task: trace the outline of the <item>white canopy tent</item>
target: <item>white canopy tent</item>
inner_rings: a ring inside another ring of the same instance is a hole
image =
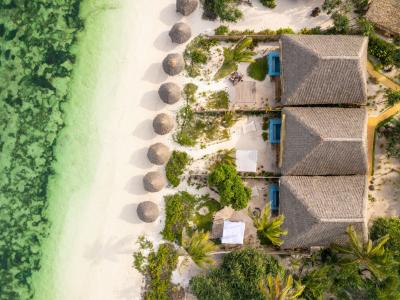
[[[242,172],[256,172],[257,170],[257,151],[255,150],[237,150],[236,153],[236,161],[237,171]]]
[[[223,234],[221,240],[222,244],[243,244],[245,228],[245,223],[243,222],[233,222],[226,220],[224,220],[223,230]]]

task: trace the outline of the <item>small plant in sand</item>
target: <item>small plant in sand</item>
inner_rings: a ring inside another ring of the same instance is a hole
[[[223,206],[227,206],[231,205],[235,210],[239,210],[246,207],[251,196],[251,190],[245,186],[237,172],[235,167],[231,165],[225,164],[218,164],[215,168],[208,176],[208,183],[211,188],[216,188],[220,197],[220,201]]]
[[[196,93],[198,89],[198,86],[192,83],[186,83],[183,90],[183,94],[184,98],[188,104],[192,104],[196,103],[197,99],[196,98]]]
[[[224,60],[222,65],[215,75],[214,79],[217,80],[221,79],[227,76],[231,73],[237,70],[239,62],[247,62],[252,63],[256,61],[252,57],[256,54],[252,51],[248,49],[253,45],[253,40],[250,38],[244,38],[231,48],[224,48]]]
[[[210,109],[228,109],[229,107],[229,94],[224,90],[220,90],[222,91],[218,91],[210,93],[207,99],[207,102],[206,107]]]
[[[181,179],[181,177],[191,160],[190,156],[185,152],[174,150],[169,160],[166,165],[166,176],[169,182],[173,187],[177,187],[180,183]]]
[[[257,229],[257,233],[259,238],[262,243],[267,244],[271,244],[275,246],[278,246],[282,245],[283,241],[281,238],[283,235],[287,235],[288,233],[287,231],[282,229],[281,227],[284,221],[284,215],[280,215],[276,218],[271,217],[271,210],[270,205],[266,205],[266,206],[259,216],[254,216],[250,210],[248,214],[252,217],[254,224]]]
[[[190,237],[186,235],[183,239],[182,244],[183,247],[194,262],[201,268],[205,269],[215,264],[215,261],[211,255],[211,253],[217,250],[218,248],[213,242],[209,240],[209,233],[207,232],[195,231]]]
[[[286,300],[284,299],[290,300],[299,299],[303,292],[306,287],[293,280],[292,274],[287,275],[285,279],[280,277],[279,272],[275,277],[270,273],[265,278],[260,281],[259,285],[265,300]]]
[[[383,128],[382,134],[385,136],[386,140],[386,153],[388,157],[400,158],[400,120],[394,118],[382,126],[384,127]]]
[[[185,67],[187,72],[190,77],[196,77],[200,75],[202,66],[208,62],[211,57],[211,48],[219,44],[217,40],[208,38],[201,35],[199,35],[190,42],[187,46],[184,52],[184,56],[186,67]]]

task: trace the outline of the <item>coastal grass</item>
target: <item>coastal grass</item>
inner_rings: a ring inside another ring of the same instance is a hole
[[[186,47],[183,55],[185,60],[185,67],[187,74],[191,77],[196,77],[201,75],[201,71],[204,66],[211,58],[211,48],[218,45],[220,43],[215,39],[211,39],[206,37],[202,35],[199,35],[192,40]]]
[[[206,107],[210,109],[228,109],[229,107],[229,94],[224,89],[220,91],[211,92],[209,95],[208,94]]]
[[[80,0],[61,0],[56,2],[26,1],[1,1],[0,6],[0,69],[0,171],[2,175],[0,179],[0,299],[31,299],[34,295],[33,274],[42,268],[43,242],[49,235],[51,223],[47,210],[49,205],[48,186],[54,171],[53,163],[56,159],[55,147],[59,140],[60,131],[66,125],[64,104],[69,100],[68,92],[76,57],[74,49],[78,34],[83,28],[84,22],[80,15]]]

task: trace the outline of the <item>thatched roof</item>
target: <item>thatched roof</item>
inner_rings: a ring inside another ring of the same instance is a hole
[[[374,0],[370,3],[368,11],[366,15],[367,19],[373,23],[377,28],[392,35],[400,35],[400,0]]]
[[[149,223],[154,222],[159,216],[159,210],[158,205],[151,201],[144,201],[139,204],[137,208],[137,214],[140,219],[144,222]]]
[[[176,84],[171,82],[168,82],[161,85],[158,91],[158,93],[160,97],[163,102],[169,104],[173,104],[179,101],[181,97],[181,91],[182,93],[180,86]]]
[[[171,53],[173,54],[168,54],[163,61],[162,66],[163,66],[163,70],[169,75],[173,76],[178,74],[183,71],[185,64],[184,59],[182,55],[177,53]]]
[[[195,11],[198,5],[198,0],[177,0],[176,3],[176,11],[180,13],[185,16],[187,16],[191,14],[191,13]]]
[[[146,191],[151,192],[158,192],[166,185],[164,177],[160,172],[152,171],[153,172],[148,172],[143,178],[143,184]]]
[[[367,174],[368,165],[367,146],[367,124],[368,116],[365,108],[335,108],[331,107],[327,108],[316,107],[312,108],[287,107],[282,110],[283,118],[283,122],[281,140],[281,162],[282,174],[287,175],[362,175]]]
[[[191,35],[191,29],[189,25],[185,23],[181,22],[174,24],[169,33],[172,42],[180,44],[187,42],[190,39]]]
[[[149,147],[147,154],[147,156],[150,162],[157,165],[161,165],[167,162],[171,154],[169,148],[165,145],[161,143],[155,143]]]
[[[168,133],[173,129],[174,125],[174,121],[171,116],[168,115],[164,113],[160,113],[154,118],[153,123],[153,128],[156,133],[160,135],[164,135]]]
[[[328,246],[332,243],[344,244],[348,241],[346,233],[347,226],[352,225],[366,240],[367,234],[366,218],[367,200],[367,176],[331,176],[327,177],[311,176],[283,176],[280,180],[280,213],[286,217],[282,228],[288,230],[288,235],[282,238],[284,241],[283,248],[308,248],[312,246]]]
[[[367,76],[366,70],[368,38],[360,36],[320,35],[283,35],[280,40],[281,48],[281,65],[282,93],[281,100],[283,105],[341,104],[365,104],[367,99],[367,86],[366,82]]]

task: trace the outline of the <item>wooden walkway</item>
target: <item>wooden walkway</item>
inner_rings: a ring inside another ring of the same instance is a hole
[[[372,176],[373,172],[374,156],[374,151],[375,135],[377,126],[384,121],[392,117],[397,113],[400,112],[400,103],[397,104],[387,109],[380,114],[376,116],[372,116],[368,118],[367,140],[368,142],[368,164],[369,176]],[[367,69],[369,74],[378,80],[382,84],[386,87],[396,91],[400,91],[400,85],[396,83],[387,77],[378,72],[373,68],[372,64],[368,62]]]

